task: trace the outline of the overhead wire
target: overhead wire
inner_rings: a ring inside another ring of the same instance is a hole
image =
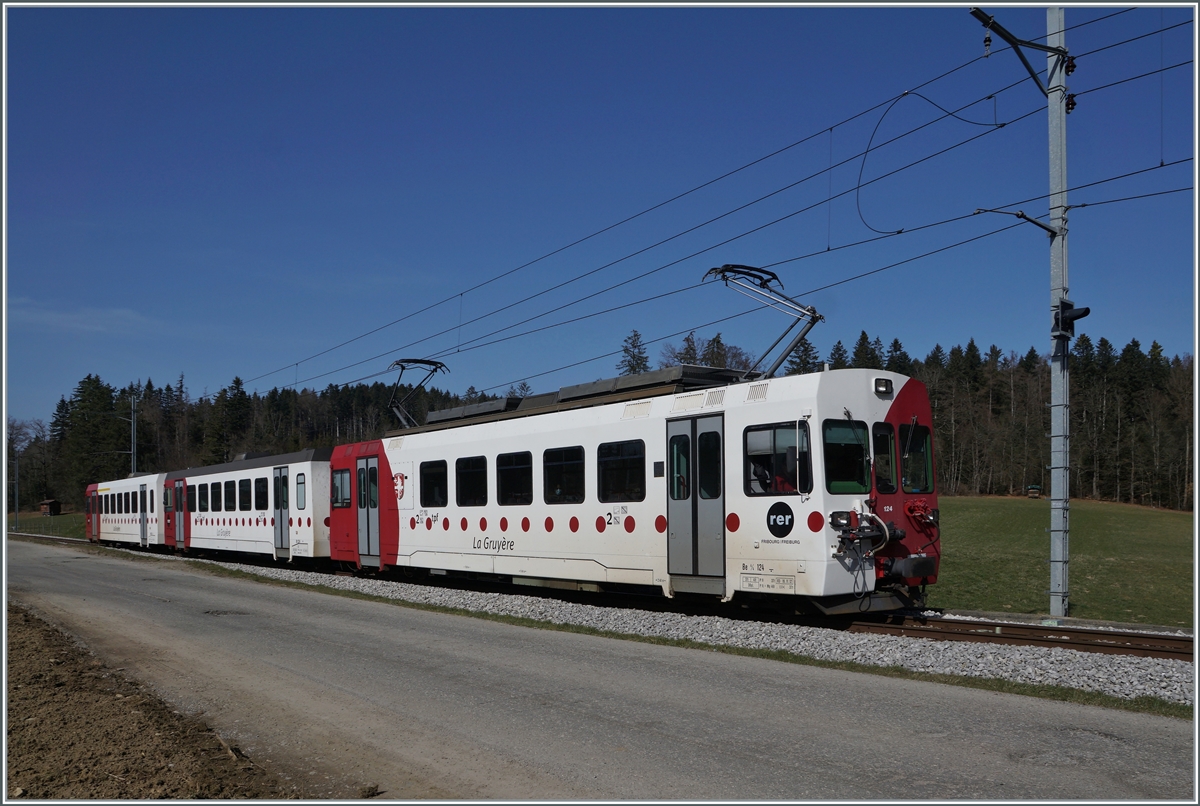
[[[702,282],[679,289],[555,323],[466,348],[472,350],[530,335],[610,313],[702,287],[709,284]],[[1124,179],[1191,161],[1191,157],[1173,162],[1166,166],[1156,166],[1082,184],[1068,189],[1069,193]],[[974,212],[948,218],[906,230],[909,233],[957,222],[975,216]],[[1132,196],[1101,202],[1077,205],[1081,207],[1091,205],[1104,204],[1178,192],[1186,189],[1177,189],[1169,191]],[[1049,193],[1005,204],[997,205],[992,209],[1000,210],[1048,198],[1052,194]],[[760,268],[769,268],[824,253],[821,252],[766,264]],[[450,348],[434,355],[434,359],[456,352]],[[873,238],[846,246],[860,245],[882,238]],[[875,270],[867,274],[876,273],[882,270]],[[886,269],[901,264],[893,264]],[[923,256],[936,253],[932,252]],[[844,280],[835,284],[841,284]]]
[[[1018,222],[897,262],[801,292],[798,296],[805,296],[871,276],[945,251],[990,237],[1020,227],[1024,222]],[[623,350],[618,349],[565,365],[485,388],[484,392],[509,386],[621,354]],[[669,334],[652,339],[643,340],[642,344],[653,344],[707,327],[731,321],[761,310],[761,305],[705,323],[686,327]],[[1191,186],[1157,192],[1087,203],[1078,207],[1117,203],[1194,190]]]
[[[420,314],[436,308],[462,295],[479,289],[605,233],[692,194],[805,143],[825,132],[826,127],[818,131],[725,173],[574,241],[450,296],[432,305],[413,312],[298,361],[289,363],[275,370],[250,378],[247,382],[261,379],[314,359]],[[913,90],[924,88],[974,64],[985,57],[980,55],[917,85]],[[828,128],[831,131],[875,110],[890,102],[889,98],[848,117]]]
[[[604,289],[601,291],[590,294],[578,300],[573,301],[566,306],[561,306],[555,309],[557,310],[562,310],[563,307],[568,307],[571,305],[577,304],[586,300],[607,292],[637,280],[661,270],[682,261],[698,255],[713,248],[716,248],[738,238],[743,237],[747,235],[760,230],[768,226],[770,226],[812,208],[822,203],[826,203],[832,199],[828,199],[817,204],[792,213],[788,215],[766,224],[748,231],[725,241],[707,248],[707,249],[696,252],[689,255],[676,261],[672,261],[672,262],[649,272],[644,273],[635,277]],[[443,333],[438,333],[421,340],[409,344],[404,347],[394,350],[390,350],[386,352],[358,362],[335,369],[325,373],[301,380],[298,379],[288,386],[297,386],[302,383],[306,383],[306,382],[330,375],[352,367],[357,366],[368,361],[376,359],[397,351],[400,349],[405,349],[406,347],[413,346],[434,337],[438,335],[443,335]],[[881,144],[877,148],[881,148],[884,146],[896,141],[902,137],[906,136],[914,131],[917,131],[926,126],[943,119],[947,116],[952,116],[957,118],[966,122],[977,123],[973,121],[967,121],[959,116],[952,112],[949,112],[939,105],[922,96],[918,92],[918,97],[921,97],[929,102],[945,113],[942,117],[928,123],[909,132],[907,132],[893,139]],[[514,327],[518,327],[529,322],[553,312],[547,312],[534,317],[529,318],[513,324],[492,332],[468,341],[467,343],[468,345],[497,334],[506,330],[512,329]],[[682,233],[680,234],[686,234],[693,231],[697,229],[721,218],[745,208],[750,205],[776,194],[787,188],[783,188],[779,190],[758,199],[752,202],[747,203],[746,205],[742,205],[729,212],[710,220],[704,224],[698,225],[695,227],[690,228]],[[1091,92],[1117,85],[1123,83],[1152,75],[1157,71],[1152,71],[1152,72],[1144,74],[1120,81],[1111,83],[1103,86],[1094,88],[1084,91],[1085,92]],[[872,180],[870,182],[878,181],[899,171],[934,157],[949,150],[951,150],[948,148],[927,157],[910,164],[902,168],[885,175]],[[805,142],[810,139],[815,135],[805,138],[798,141],[790,146],[780,149],[775,152],[751,163],[747,163],[747,165],[742,167],[747,167],[777,154],[795,145]],[[979,59],[975,59],[963,64],[958,67],[946,72],[940,76],[930,80],[919,86],[924,86],[950,74],[978,60]],[[840,125],[855,118],[867,113],[873,109],[877,109],[884,104],[889,103],[894,104],[900,97],[904,97],[903,93],[902,95],[896,98],[889,102],[885,102],[876,105],[870,109],[858,114],[859,115],[852,116],[841,123],[835,125]],[[628,259],[628,257],[638,254],[640,254],[652,248],[680,236],[676,235],[671,237],[673,238],[666,239],[636,252],[631,255],[621,259]],[[1002,92],[1028,79],[1022,79],[1021,81],[1017,81],[998,91],[985,96],[980,100],[985,100],[992,97],[999,92]],[[698,189],[719,180],[732,174],[737,172],[736,171],[728,173],[697,187],[696,189]],[[1015,119],[1007,122],[1010,123],[1023,119],[1028,116],[1035,113],[1039,110],[1033,110],[1033,111]],[[1186,62],[1183,62],[1163,69],[1169,70],[1190,63],[1190,61]],[[980,102],[978,100],[959,108],[960,110],[968,108],[973,105]],[[964,144],[976,138],[971,138],[950,148],[954,148]],[[581,278],[587,276],[594,273],[600,269],[594,269],[592,271],[580,276]],[[792,260],[802,259],[809,256],[801,256],[797,258],[792,258],[787,261],[780,261],[783,262],[788,262]],[[505,310],[512,307],[517,304],[521,304],[518,302],[500,309],[501,310]],[[284,370],[288,367],[298,366],[299,361],[296,363],[290,364],[283,368]],[[900,234],[898,233],[887,233],[881,237],[889,237],[895,234]],[[504,274],[492,279],[497,279],[510,273],[515,270],[509,270],[511,271]],[[475,319],[471,320],[471,322],[478,321],[479,319],[486,318],[484,315]],[[925,225],[917,229],[923,229],[934,225]],[[984,125],[994,127],[996,124],[988,124],[976,124],[979,125]],[[534,297],[528,297],[521,301],[522,302],[528,301]],[[793,183],[786,187],[790,188],[800,183]],[[866,241],[858,242],[861,243],[865,243],[875,239],[867,239]],[[848,159],[857,159],[860,155],[855,155],[854,157]],[[817,176],[822,172],[817,172],[811,176]],[[860,185],[854,189],[856,191],[864,185]],[[449,353],[444,351],[443,353],[439,353],[439,355],[444,355]],[[679,198],[687,194],[683,194],[673,198]],[[613,264],[607,264],[601,268],[605,268]],[[846,162],[844,160],[842,163],[838,163],[838,167]],[[826,129],[821,129],[823,130],[817,134],[824,133]],[[846,246],[836,247],[839,249],[846,248]],[[568,283],[564,283],[554,288],[557,288]],[[659,205],[668,203],[672,200],[668,200],[668,202],[664,202]],[[800,181],[805,181],[811,177],[806,177],[806,179]],[[481,285],[472,288],[480,287],[485,284],[480,284]],[[826,170],[831,170],[832,168],[837,166],[831,166],[831,168]],[[539,328],[538,331],[545,329],[546,328]],[[495,341],[487,343],[490,344],[495,343]],[[632,220],[632,216],[631,218],[625,220]],[[378,332],[378,330],[374,330],[373,332]],[[1115,14],[1108,16],[1116,16]],[[832,131],[832,127],[828,130]],[[655,208],[647,208],[649,210]],[[615,225],[611,225],[608,229]],[[265,376],[257,376],[260,378]],[[1179,27],[1177,26],[1169,26],[1172,27]],[[911,91],[907,94],[912,94]],[[772,265],[779,265],[777,264],[769,264]],[[865,150],[863,154],[867,153]],[[837,195],[844,195],[844,193]],[[541,296],[540,295],[533,295],[535,296]],[[836,198],[835,196],[830,198]],[[620,261],[614,261],[615,263]],[[500,312],[496,311],[492,313]],[[363,334],[368,336],[369,334]],[[868,183],[862,183],[865,184],[870,184]],[[527,265],[532,265],[530,264],[524,264]],[[601,232],[606,230],[601,230]],[[452,297],[448,299],[452,299]],[[254,378],[253,380],[258,378]]]
[[[822,200],[743,232],[596,292],[571,302],[504,328],[489,335],[518,326],[595,297],[646,277],[782,222],[827,203],[830,200]],[[953,150],[994,132],[998,128],[990,128],[984,132],[933,153],[839,193],[833,198],[838,198],[853,192],[864,186],[877,182]],[[401,346],[326,372],[296,381],[289,386],[294,386],[324,377],[399,352],[455,330],[454,326]],[[1042,110],[1038,107],[1013,119],[1010,124],[1023,120]],[[527,301],[546,292],[540,292],[521,301]],[[486,317],[482,316],[470,321],[474,322]],[[648,247],[635,254],[643,252],[652,247]],[[597,268],[587,274],[596,273]],[[475,340],[468,340],[466,344],[470,344]]]

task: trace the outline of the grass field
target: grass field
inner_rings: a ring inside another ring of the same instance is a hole
[[[1185,627],[1193,627],[1193,514],[1112,503],[1077,500],[1071,502],[1071,535],[1069,577],[1071,617]],[[943,553],[939,582],[928,589],[928,605],[947,609],[1039,614],[1049,613],[1049,501],[1020,498],[940,497]],[[84,517],[80,512],[45,518],[38,513],[22,513],[21,531],[83,538]]]
[[[1081,618],[1185,627],[1193,627],[1193,514],[1106,502],[1071,500],[1069,574],[1070,616]],[[1050,505],[1047,499],[940,496],[943,559],[937,584],[929,588],[928,603],[934,607],[1034,614],[1049,614]]]

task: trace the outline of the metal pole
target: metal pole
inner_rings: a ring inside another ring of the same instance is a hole
[[[136,466],[136,398],[131,395],[131,475],[137,473]]]
[[[14,529],[19,531],[19,456],[14,459],[15,468],[14,481]]]
[[[1070,435],[1069,382],[1069,336],[1054,321],[1054,310],[1060,310],[1068,294],[1067,237],[1066,110],[1064,9],[1059,7],[1047,9],[1047,46],[1062,51],[1047,53],[1047,87],[1049,130],[1050,227],[1058,234],[1051,234],[1051,290],[1050,301],[1052,322],[1051,393],[1051,439],[1050,466],[1051,505],[1050,614],[1056,617],[1066,617],[1069,612],[1069,457]]]

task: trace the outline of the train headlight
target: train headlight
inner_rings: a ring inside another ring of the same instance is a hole
[[[829,520],[832,527],[839,530],[846,530],[851,528],[851,513],[848,511],[836,511],[830,513]]]
[[[891,379],[885,378],[874,378],[874,390],[876,394],[883,395],[890,395],[893,391],[893,383]]]

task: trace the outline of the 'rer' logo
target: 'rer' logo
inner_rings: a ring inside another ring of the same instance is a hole
[[[767,526],[770,533],[777,538],[786,537],[792,530],[794,523],[794,515],[789,505],[781,501],[771,506],[767,515]]]

